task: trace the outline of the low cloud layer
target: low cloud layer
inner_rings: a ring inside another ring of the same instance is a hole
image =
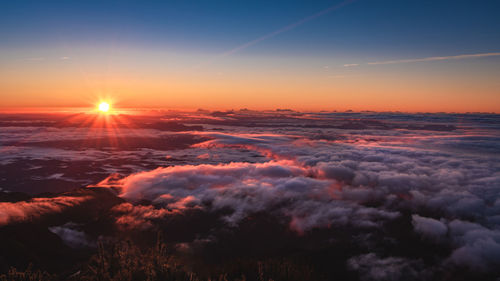
[[[89,197],[83,196],[75,197],[77,196],[59,196],[61,197],[45,198],[35,198],[29,201],[24,201],[12,203],[10,202],[0,202],[0,226],[15,222],[21,222],[35,219],[48,214],[60,213],[67,208],[77,205],[89,199]]]
[[[126,145],[109,146],[112,142],[74,147],[86,135],[84,130],[59,128],[41,136],[51,136],[58,141],[16,142],[29,137],[38,128],[10,127],[0,138],[13,145],[5,148],[0,158],[0,188],[9,191],[14,186],[36,192],[65,190],[83,186],[100,188],[83,189],[96,200],[85,202],[86,196],[62,195],[21,201],[9,193],[0,193],[14,202],[0,202],[0,227],[20,222],[37,222],[47,214],[62,214],[55,220],[48,220],[48,237],[59,237],[60,246],[76,249],[93,247],[101,237],[153,237],[162,230],[173,248],[192,257],[236,259],[235,252],[263,257],[293,252],[315,256],[321,248],[329,254],[322,260],[332,260],[334,268],[363,280],[442,280],[444,276],[459,276],[465,272],[475,276],[493,276],[498,273],[500,246],[500,154],[498,116],[482,114],[472,115],[332,112],[302,113],[289,110],[262,112],[242,110],[165,115],[162,122],[182,122],[190,126],[203,125],[203,131],[167,132],[155,129],[121,130],[119,134]],[[138,141],[132,134],[145,132],[152,142]],[[113,134],[105,130],[98,138],[109,138]],[[154,117],[142,121],[150,125],[157,121]]]
[[[139,173],[117,181],[104,181],[100,186],[118,186],[121,190],[120,196],[134,203],[146,199],[171,211],[180,211],[191,208],[202,208],[210,210],[229,209],[233,211],[223,219],[233,226],[250,214],[264,211],[289,218],[291,228],[300,232],[316,227],[324,227],[335,224],[344,225],[349,224],[361,227],[373,227],[385,220],[397,217],[399,213],[365,207],[351,202],[338,200],[340,183],[333,179],[318,179],[313,177],[314,170],[297,166],[291,161],[283,161],[254,164],[244,163],[234,163],[223,165],[180,166]],[[140,205],[137,209],[130,209],[127,215],[119,219],[120,223],[127,220],[130,225],[130,216],[133,215],[142,221],[136,224],[141,226],[143,221],[162,213]],[[129,204],[119,208],[132,208]]]
[[[447,152],[424,148],[420,141],[395,143],[389,139],[388,144],[380,143],[363,145],[340,143],[336,141],[303,139],[294,135],[229,134],[211,134],[212,140],[194,145],[195,149],[201,148],[210,149],[214,155],[218,149],[250,149],[262,154],[270,160],[260,163],[235,162],[224,164],[183,165],[156,169],[151,171],[134,174],[118,180],[114,179],[105,180],[99,185],[118,188],[121,197],[133,203],[146,200],[156,207],[126,205],[127,209],[117,221],[122,224],[144,226],[150,223],[150,219],[195,208],[211,212],[231,210],[221,218],[230,227],[235,227],[244,219],[256,213],[263,212],[280,220],[292,230],[301,235],[314,229],[346,227],[363,230],[383,231],[387,223],[401,218],[404,213],[412,212],[411,223],[414,233],[426,241],[452,248],[451,254],[441,260],[442,265],[453,264],[480,270],[496,265],[500,210],[499,206],[500,186],[499,161],[488,156]],[[407,266],[399,257],[376,259],[374,255],[352,260],[352,267],[376,274],[378,264],[395,263],[398,270]],[[364,269],[372,261],[374,269]],[[442,138],[443,145],[448,140]],[[411,261],[412,266],[419,263]]]

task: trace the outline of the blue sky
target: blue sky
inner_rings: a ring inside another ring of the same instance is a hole
[[[343,1],[278,1],[3,1],[0,5],[0,35],[3,39],[1,45],[11,47],[34,45],[52,45],[77,43],[86,44],[104,44],[123,43],[144,46],[199,49],[208,52],[221,52],[247,42]],[[500,9],[500,1],[393,1],[357,0],[341,8],[245,50],[245,52],[272,53],[278,52],[303,53],[312,52],[321,54],[339,52],[371,57],[380,57],[418,55],[449,55],[461,53],[497,51],[500,44],[498,13]]]

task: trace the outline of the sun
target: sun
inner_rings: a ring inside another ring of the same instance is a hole
[[[108,112],[110,108],[110,104],[106,102],[101,102],[98,106],[99,111],[100,111],[104,113]]]

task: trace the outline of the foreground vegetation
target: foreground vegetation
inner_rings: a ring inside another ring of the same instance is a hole
[[[0,275],[0,281],[14,280],[19,281],[72,280],[105,281],[145,280],[150,281],[156,280],[217,281],[240,281],[253,280],[257,281],[316,280],[313,270],[307,266],[299,265],[290,260],[284,259],[271,259],[263,261],[255,260],[237,260],[227,263],[222,266],[208,266],[200,267],[191,262],[169,253],[165,244],[159,240],[154,246],[144,250],[129,241],[105,244],[99,243],[97,253],[91,257],[89,261],[81,265],[81,269],[69,275],[58,275],[50,274],[44,271],[33,270],[31,265],[24,271],[19,271],[15,268],[11,268],[6,274]]]

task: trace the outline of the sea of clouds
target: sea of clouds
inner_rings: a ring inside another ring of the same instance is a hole
[[[212,228],[235,229],[246,219],[256,214],[266,214],[298,236],[306,236],[318,229],[332,229],[365,235],[366,241],[357,234],[354,238],[363,250],[346,260],[346,266],[367,280],[397,280],[426,277],[446,267],[461,267],[480,272],[498,271],[500,264],[500,162],[499,129],[494,116],[485,117],[427,116],[370,114],[349,116],[322,113],[305,115],[291,117],[280,117],[279,121],[266,115],[254,119],[246,112],[240,116],[234,112],[217,118],[198,118],[195,123],[204,125],[206,130],[170,133],[147,130],[149,136],[188,135],[198,140],[186,148],[169,150],[150,150],[150,155],[161,155],[167,159],[180,159],[179,164],[169,162],[156,168],[112,175],[98,183],[89,186],[108,188],[124,201],[111,209],[116,226],[126,230],[143,230],[159,227],[163,220],[195,211],[215,214],[221,223]],[[15,220],[34,219],[42,212],[61,211],[72,204],[79,204],[83,197],[69,201],[55,198],[0,204],[0,223],[7,224]],[[400,245],[398,239],[419,239],[428,245],[430,254],[433,246],[448,250],[436,256],[429,265],[429,259],[383,251],[385,243]],[[182,243],[185,249],[197,243],[217,243],[217,229],[206,233],[200,233],[192,243]],[[407,225],[412,233],[407,237],[399,237],[390,223]],[[52,230],[63,237],[81,233],[62,226]],[[451,124],[456,127],[422,127],[422,122],[429,124]],[[373,125],[373,119],[392,122],[390,126]],[[350,124],[345,128],[329,124],[336,120]],[[71,139],[76,137],[65,131],[64,135]],[[135,153],[135,159],[149,156]],[[81,238],[79,244],[93,244]],[[191,122],[188,116],[182,121]]]

